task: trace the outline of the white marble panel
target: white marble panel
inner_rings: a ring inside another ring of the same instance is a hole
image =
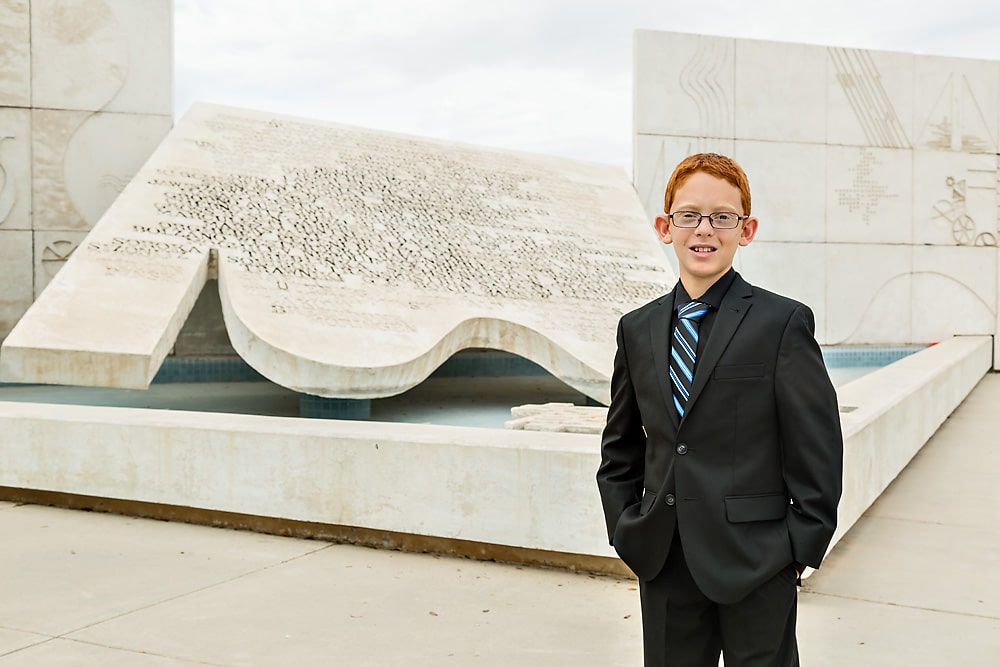
[[[735,63],[735,113],[734,132],[737,139],[765,140],[824,143],[826,139],[826,74],[828,57],[825,47],[797,44],[737,39]]]
[[[826,344],[879,344],[919,342],[912,339],[911,331],[912,311],[912,261],[913,247],[907,245],[826,244]]]
[[[826,245],[818,243],[794,243],[761,241],[759,236],[748,246],[739,249],[735,265],[743,277],[752,284],[797,300],[807,305],[812,309],[816,319],[816,338],[822,344],[826,343],[826,304],[827,298],[825,280],[826,270]]]
[[[0,229],[31,229],[31,113],[29,109],[9,108],[0,108]]]
[[[735,158],[744,169],[750,182],[753,213],[761,220],[756,240],[771,241],[824,241],[826,232],[826,198],[825,181],[826,147],[818,144],[746,141],[738,140],[735,144]]]
[[[939,341],[954,335],[995,333],[997,310],[997,249],[992,247],[949,247],[915,246],[913,250],[913,312],[912,328],[914,341]]]
[[[827,150],[827,194],[826,237],[828,242],[867,243],[911,243],[913,236],[912,151],[904,149],[829,146]]]
[[[0,5],[0,45],[2,45],[2,58],[0,58],[0,106],[29,107],[31,98],[30,25],[30,9],[28,0],[5,0]]]
[[[639,30],[634,35],[634,131],[639,134],[686,135],[692,136],[725,137],[732,136],[734,113],[734,39],[711,36]]]
[[[108,111],[173,116],[173,17],[171,0],[105,0],[118,21],[127,33],[128,45],[128,71],[124,84],[118,93],[102,110]]]
[[[827,105],[828,106],[826,143],[871,146],[887,148],[907,148],[912,145],[913,125],[913,70],[914,56],[909,54],[836,47],[828,47]]]
[[[960,151],[984,153],[996,153],[998,149],[998,121],[1000,117],[1000,91],[997,86],[1000,79],[1000,62],[932,56],[914,56],[914,86],[917,93],[914,104],[914,147],[946,151]]]
[[[34,297],[37,298],[68,260],[72,254],[86,237],[89,232],[57,231],[35,231],[34,236]]]
[[[32,272],[32,232],[25,230],[0,230],[0,274],[3,278],[0,290],[0,339],[5,338],[33,301]]]
[[[93,226],[167,134],[172,123],[169,116],[110,113],[97,113],[35,109],[33,113],[34,207],[34,228],[56,230],[87,230]]]
[[[171,130],[172,118],[168,115],[154,115],[111,113],[98,113],[90,116],[69,139],[65,150],[64,177],[67,194],[90,228],[96,223]]]
[[[635,140],[633,182],[651,225],[655,216],[663,212],[665,189],[669,178],[678,163],[687,156],[702,152],[714,152],[734,156],[735,142],[731,140],[680,136],[638,135]]]
[[[105,0],[32,0],[31,11],[32,107],[55,109],[99,110],[109,103],[124,85],[129,69],[129,45],[127,32]]]
[[[915,150],[913,154],[914,206],[914,244],[957,245],[996,245],[998,239],[997,226],[997,162],[995,156],[962,152]]]

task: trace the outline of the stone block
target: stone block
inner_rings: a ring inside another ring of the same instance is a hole
[[[30,29],[30,10],[28,0],[5,0],[0,6],[0,42],[3,46],[3,57],[0,61],[0,107],[30,107],[31,92]]]
[[[32,232],[23,230],[10,230],[0,229],[0,273],[3,277],[4,290],[0,290],[0,339],[6,337],[31,304],[33,299],[32,274]]]
[[[914,63],[914,87],[923,94],[916,97],[914,104],[914,147],[919,149],[996,154],[998,149],[998,122],[1000,118],[1000,91],[997,84],[1000,79],[1000,62],[931,56],[916,56]]]
[[[912,317],[912,339],[920,341],[940,341],[954,335],[970,335],[993,334],[997,309],[997,249],[993,247],[957,247],[915,246],[913,250]]]
[[[731,137],[733,133],[735,97],[734,82],[734,39],[690,34],[636,31],[634,43],[634,127],[637,134],[675,135],[705,137]]]
[[[737,139],[807,143],[824,143],[826,139],[826,72],[828,56],[825,47],[797,44],[738,39],[735,44],[735,95],[733,136]]]
[[[911,327],[913,307],[912,270],[914,248],[909,245],[843,244],[829,244],[826,249],[827,257],[825,274],[821,274],[820,280],[826,289],[826,344],[905,343],[918,342],[912,335]],[[815,275],[803,271],[802,276]]]
[[[86,237],[87,232],[51,231],[38,231],[33,234],[34,244],[34,298],[37,298],[69,259]]]
[[[830,144],[867,146],[887,148],[908,148],[912,146],[914,85],[912,75],[915,56],[909,54],[836,47],[827,47],[827,119],[826,142]]]
[[[824,187],[826,148],[823,144],[747,141],[737,140],[732,155],[743,167],[750,181],[752,200],[752,211],[761,221],[754,244],[763,241],[802,242],[824,242],[826,234],[826,192]]]
[[[983,246],[998,245],[998,235],[997,156],[958,151],[913,150],[913,211],[913,243],[946,246]]]
[[[5,230],[31,230],[31,114],[29,109],[9,108],[0,108],[0,229]]]
[[[32,107],[48,109],[119,112],[166,115],[172,113],[172,17],[170,0],[32,0],[31,8]]]
[[[832,243],[889,244],[910,244],[913,240],[913,202],[912,151],[905,149],[886,149],[870,147],[850,147],[828,146],[826,178],[827,198],[827,241]]]
[[[173,121],[169,116],[34,109],[32,113],[33,120],[34,206],[34,229],[85,231],[95,224],[170,130]]]

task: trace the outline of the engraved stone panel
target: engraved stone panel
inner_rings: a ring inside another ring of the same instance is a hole
[[[912,54],[895,53],[835,47],[829,47],[827,73],[827,142],[833,144],[865,145],[887,148],[907,148],[912,145],[913,127],[913,73],[914,58]]]
[[[732,137],[734,113],[734,40],[727,38],[647,31],[637,31],[635,35],[635,90],[634,127],[637,134],[688,135],[710,137]]]
[[[870,243],[911,243],[913,238],[912,151],[904,149],[892,149],[828,146],[826,182],[827,192],[827,242]]]
[[[34,298],[38,297],[76,250],[81,242],[86,238],[88,232],[44,231],[34,232]]]
[[[913,325],[914,340],[939,341],[953,335],[972,334],[992,334],[995,323],[997,308],[997,249],[988,247],[926,247],[916,246],[913,250]],[[949,313],[960,313],[953,318],[943,314],[942,309],[946,304]]]
[[[30,231],[0,229],[0,276],[3,276],[3,289],[0,289],[0,338],[5,337],[32,303],[32,235]]]
[[[997,173],[995,156],[962,152],[915,150],[914,155],[914,243],[953,246],[996,246],[998,242],[997,219]]]
[[[871,343],[907,343],[915,341],[911,334],[913,303],[912,283],[913,245],[830,244],[826,246],[827,256],[826,273],[824,283],[827,294],[826,343],[833,345]]]
[[[128,72],[129,60],[128,37],[122,25],[104,0],[33,0],[31,4],[32,74],[32,106],[54,109],[100,110],[121,90]]]
[[[0,5],[0,45],[2,45],[2,58],[0,58],[0,106],[25,107],[30,105],[31,82],[30,75],[30,29],[28,0],[5,0]]]
[[[97,113],[35,109],[33,113],[33,146],[34,172],[33,193],[35,206],[34,229],[83,230],[91,228],[167,133],[172,123],[169,116],[112,113]]]
[[[1000,62],[925,56],[916,56],[914,71],[915,89],[923,92],[915,99],[915,137],[914,144],[915,148],[982,153],[997,153],[997,147],[1000,92],[996,83],[1000,80]]]
[[[43,293],[32,312],[6,341],[0,362],[7,377],[71,383],[145,386],[152,378],[209,275],[209,258],[216,259],[221,304],[233,346],[253,367],[280,385],[318,396],[360,398],[393,395],[416,385],[456,351],[466,347],[494,347],[528,357],[585,394],[606,402],[617,320],[622,313],[667,291],[675,280],[632,188],[620,169],[575,161],[455,145],[260,113],[197,104],[181,121]],[[66,320],[84,322],[71,336],[64,332]]]
[[[803,278],[814,275],[825,276],[827,265],[827,245],[819,243],[772,242],[760,240],[760,233],[749,246],[740,249],[737,254],[738,262],[736,269],[753,284],[803,302],[813,310],[816,321],[816,336],[821,344],[826,343],[826,316],[827,290],[824,280],[809,280]],[[764,230],[769,221],[762,220],[760,232]]]
[[[31,229],[31,166],[30,162],[31,142],[31,115],[29,109],[0,108],[0,229]]]

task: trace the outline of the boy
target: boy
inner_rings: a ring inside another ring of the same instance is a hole
[[[682,665],[718,667],[720,651],[727,667],[799,665],[795,633],[797,582],[805,565],[818,568],[834,532],[841,489],[843,447],[837,400],[814,335],[814,316],[806,305],[747,284],[731,266],[738,247],[750,244],[757,231],[746,174],[734,160],[717,154],[696,154],[680,162],[666,186],[664,214],[656,217],[655,228],[663,243],[673,245],[681,279],[670,293],[622,317],[619,323],[608,419],[602,438],[602,461],[597,476],[611,544],[639,579],[646,667]]]

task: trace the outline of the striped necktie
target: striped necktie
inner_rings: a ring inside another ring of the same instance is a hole
[[[699,336],[698,330],[700,319],[710,310],[708,305],[693,301],[679,307],[677,322],[673,332],[669,370],[673,391],[674,404],[679,417],[683,418],[690,394],[697,355],[697,348]]]

